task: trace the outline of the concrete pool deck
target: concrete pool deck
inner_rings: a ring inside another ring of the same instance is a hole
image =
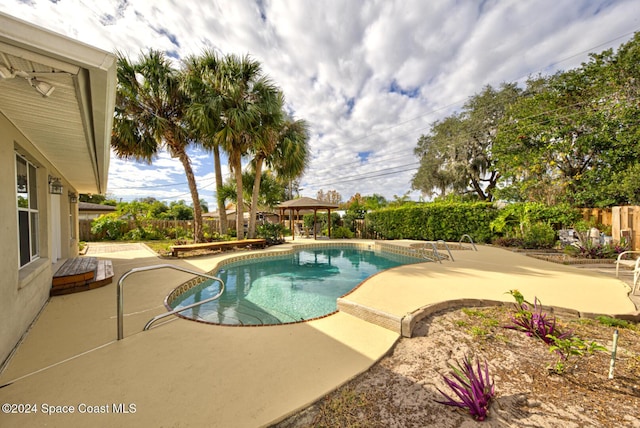
[[[115,274],[114,283],[95,290],[51,298],[0,376],[0,403],[36,405],[37,414],[0,414],[1,427],[44,426],[185,426],[254,427],[269,425],[313,402],[370,367],[391,349],[401,334],[344,312],[306,323],[268,327],[229,327],[208,325],[170,317],[144,333],[141,328],[152,317],[165,311],[162,301],[172,289],[189,279],[189,274],[166,269],[132,275],[124,284],[124,340],[116,341],[116,284],[121,275],[135,267],[167,263],[206,272],[228,254],[169,260],[162,259],[140,244],[90,245],[91,256],[112,260]],[[530,301],[536,295],[543,303],[587,313],[628,314],[637,311],[626,283],[613,277],[611,268],[581,268],[550,263],[500,249],[480,245],[477,252],[469,250],[452,251],[456,262],[423,263],[395,268],[370,278],[355,291],[342,299],[346,306],[387,314],[398,319],[426,306],[464,299],[513,300],[504,292],[517,287]],[[74,413],[46,414],[42,410],[70,411],[72,405]],[[265,250],[271,252],[290,247],[290,243]],[[411,241],[396,241],[397,245],[410,245]],[[294,242],[307,244],[315,241],[301,239]]]

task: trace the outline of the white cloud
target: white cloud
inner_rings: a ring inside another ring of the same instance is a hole
[[[573,68],[589,58],[587,54],[625,43],[638,28],[637,0],[543,0],[526,2],[515,0],[459,1],[387,0],[351,1],[336,0],[186,1],[66,0],[55,2],[47,0],[0,0],[1,11],[109,51],[119,49],[133,57],[146,48],[160,49],[179,57],[200,53],[205,48],[214,48],[223,53],[250,54],[261,62],[266,73],[283,88],[288,103],[297,116],[310,122],[312,163],[303,180],[304,195],[314,197],[318,189],[337,189],[345,200],[357,192],[364,194],[380,193],[386,197],[401,196],[410,189],[411,170],[392,174],[388,172],[409,169],[416,160],[412,153],[420,134],[428,131],[430,123],[450,113],[485,85],[520,80],[531,74]],[[125,199],[149,196],[190,200],[181,164],[164,153],[151,168],[113,158],[111,163],[109,191]],[[213,170],[211,155],[197,150],[192,160],[197,180],[210,207],[216,206],[212,196]]]

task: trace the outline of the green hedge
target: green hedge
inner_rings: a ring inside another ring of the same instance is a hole
[[[367,214],[366,219],[369,231],[378,239],[405,239],[458,241],[465,234],[470,235],[475,242],[490,242],[493,235],[489,225],[496,217],[499,211],[490,203],[467,203],[436,202],[432,203],[417,204],[379,210]]]
[[[538,203],[515,203],[498,210],[493,203],[432,202],[384,209],[368,213],[366,219],[370,236],[379,239],[405,239],[458,241],[464,233],[470,235],[475,242],[489,242],[498,237],[516,237],[522,239],[536,237],[536,241],[543,236],[546,247],[554,230],[573,226],[581,217],[580,211],[565,205],[548,206]]]

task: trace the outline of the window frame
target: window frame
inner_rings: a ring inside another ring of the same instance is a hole
[[[31,162],[25,157],[16,152],[15,163],[15,180],[17,219],[18,268],[22,269],[29,265],[40,258],[40,216],[37,179],[38,173],[38,166]],[[26,174],[23,179],[27,182],[21,182],[19,174],[21,169],[25,169]],[[25,199],[21,194],[27,194]],[[23,205],[26,199],[26,206]]]

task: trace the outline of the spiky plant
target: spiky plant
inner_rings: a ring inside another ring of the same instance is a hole
[[[494,382],[490,379],[487,360],[482,368],[478,359],[474,365],[470,360],[469,356],[465,356],[462,362],[458,361],[456,366],[450,365],[451,370],[450,377],[443,376],[443,380],[455,394],[458,397],[458,401],[446,393],[439,389],[438,390],[447,400],[433,400],[439,403],[446,405],[467,409],[473,418],[481,422],[486,419],[491,401],[495,394],[495,389]]]
[[[549,345],[553,344],[551,337],[562,339],[571,338],[574,334],[570,331],[562,333],[556,325],[556,320],[555,316],[549,317],[547,313],[543,312],[539,299],[535,296],[532,310],[531,303],[526,301],[522,295],[516,289],[509,292],[515,299],[517,309],[515,315],[511,317],[511,324],[504,327],[523,332],[529,336],[540,339]]]

